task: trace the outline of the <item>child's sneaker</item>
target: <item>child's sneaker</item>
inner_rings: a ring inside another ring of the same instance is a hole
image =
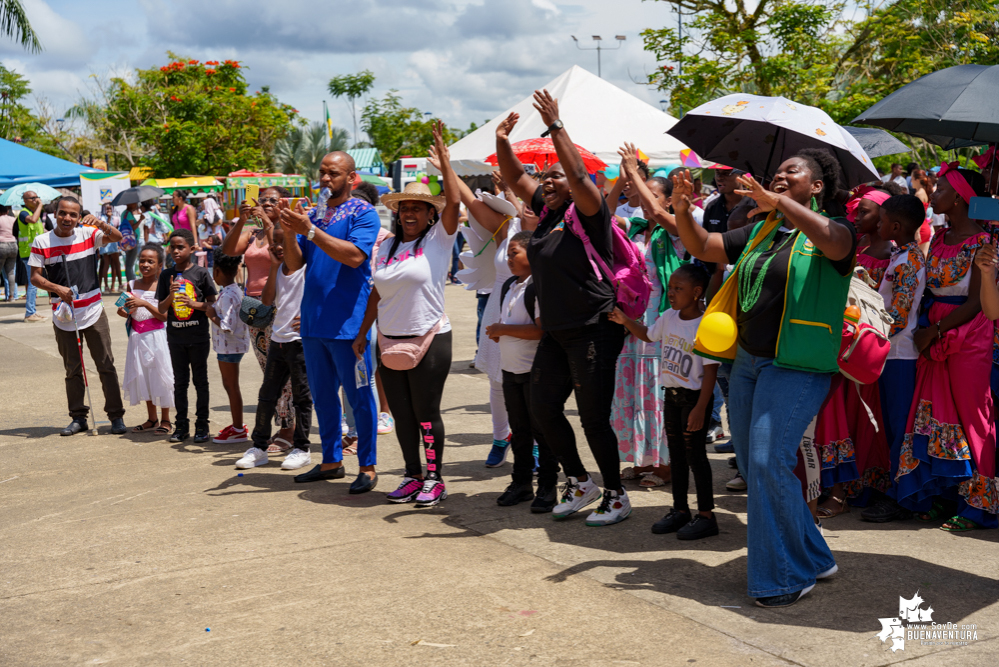
[[[379,413],[377,433],[380,435],[389,434],[394,431],[394,418],[386,412]]]
[[[236,462],[235,467],[238,469],[250,469],[254,467],[265,465],[269,462],[266,452],[256,447],[252,447],[246,451],[243,457]]]
[[[494,440],[493,445],[487,458],[485,464],[486,467],[495,468],[503,465],[506,459],[510,446],[510,435],[504,440]]]
[[[621,522],[630,516],[632,509],[626,492],[617,492],[605,489],[602,504],[586,519],[586,526],[606,526]]]
[[[435,506],[447,498],[447,492],[444,484],[441,480],[435,479],[428,479],[423,482],[422,490],[416,497],[416,502],[415,506],[419,508],[426,508]]]
[[[411,477],[404,477],[402,482],[396,490],[386,494],[387,500],[392,503],[408,503],[414,501],[421,491],[423,487],[423,480],[419,480]]]
[[[281,466],[281,470],[295,470],[311,464],[311,453],[294,447],[289,454],[285,458]]]
[[[239,443],[248,441],[248,431],[245,423],[240,429],[232,425],[228,426],[220,431],[213,439],[214,443],[222,444]]]
[[[584,482],[580,482],[574,477],[568,476],[559,502],[553,511],[553,518],[557,520],[563,519],[576,512],[600,498],[601,494],[599,487],[595,484],[591,478]]]

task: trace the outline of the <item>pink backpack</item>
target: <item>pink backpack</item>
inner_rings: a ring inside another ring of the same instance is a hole
[[[609,267],[593,246],[583,226],[577,217],[574,203],[569,206],[565,216],[565,220],[570,230],[583,242],[587,255],[596,274],[607,279],[615,289],[617,303],[626,316],[636,319],[644,315],[647,308],[651,292],[651,283],[647,274],[644,258],[638,248],[618,225],[611,221],[613,253],[613,266]]]

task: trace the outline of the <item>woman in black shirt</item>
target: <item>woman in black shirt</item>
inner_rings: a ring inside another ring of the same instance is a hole
[[[528,249],[544,335],[539,345],[532,371],[532,409],[545,438],[558,457],[568,480],[552,516],[560,520],[601,498],[601,491],[580,461],[573,430],[563,411],[570,392],[575,396],[584,433],[602,475],[605,489],[600,507],[587,518],[587,525],[601,526],[623,521],[632,511],[620,479],[617,439],[610,423],[617,357],[622,349],[626,330],[606,318],[616,303],[614,288],[593,270],[582,241],[570,231],[566,215],[575,215],[598,253],[612,266],[612,217],[601,193],[590,179],[580,155],[559,120],[558,104],[547,91],[535,91],[535,106],[548,126],[559,162],[547,168],[540,185],[524,171],[510,144],[509,135],[520,115],[512,113],[497,128],[497,156],[501,174],[517,196],[529,204],[540,220]],[[538,489],[537,496],[555,500],[555,489]]]
[[[743,189],[736,192],[753,197],[758,208],[750,213],[768,212],[767,221],[723,233],[711,233],[695,224],[689,212],[690,178],[676,178],[672,201],[681,238],[689,253],[703,261],[736,265],[729,278],[738,288],[738,340],[729,389],[729,414],[737,462],[748,485],[748,591],[761,607],[789,606],[814,587],[816,579],[832,575],[838,566],[812,518],[794,473],[800,442],[810,421],[816,416],[829,389],[837,363],[847,291],[855,257],[856,233],[849,221],[823,213],[824,194],[829,193],[829,207],[837,205],[832,196],[839,184],[839,165],[828,151],[808,150],[782,162],[768,191],[748,175],[739,179]]]

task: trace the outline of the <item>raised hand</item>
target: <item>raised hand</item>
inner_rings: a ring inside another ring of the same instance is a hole
[[[622,173],[626,173],[629,179],[634,178],[638,172],[637,151],[634,145],[625,141],[624,146],[618,150],[618,154],[622,156],[621,165],[621,169]]]
[[[301,201],[298,201],[294,210],[289,207],[287,201],[281,200],[278,205],[280,212],[280,223],[286,233],[290,233],[304,235],[308,233],[311,226],[311,222],[306,214]]]
[[[504,120],[500,122],[496,129],[496,135],[497,139],[509,140],[509,134],[513,129],[519,120],[519,114],[515,113],[510,113]]]
[[[670,201],[675,212],[686,212],[690,209],[692,196],[694,191],[693,184],[689,170],[684,171],[672,177],[674,186]]]
[[[757,207],[748,213],[748,217],[751,218],[758,214],[772,211],[776,209],[781,197],[781,195],[765,189],[760,183],[756,181],[752,174],[747,173],[737,177],[737,182],[744,187],[734,192],[738,194],[751,197],[756,202]]]
[[[537,91],[534,92],[534,108],[538,110],[546,126],[550,126],[554,121],[559,119],[558,101],[552,97],[547,90]]]

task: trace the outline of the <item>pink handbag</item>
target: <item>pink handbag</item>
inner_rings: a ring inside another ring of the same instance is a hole
[[[379,331],[378,336],[381,364],[390,369],[400,371],[412,370],[421,362],[436,335],[444,323],[444,317],[424,335],[410,338],[388,338]]]

